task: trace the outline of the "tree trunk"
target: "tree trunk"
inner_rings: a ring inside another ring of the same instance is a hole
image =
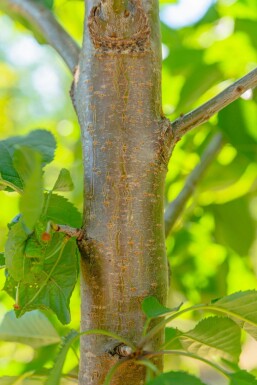
[[[100,3],[88,0],[83,47],[75,77],[72,96],[81,127],[84,159],[84,238],[80,243],[81,261],[82,331],[94,328],[104,329],[122,335],[136,344],[140,338],[145,318],[141,309],[142,300],[149,295],[155,295],[163,304],[166,300],[168,274],[165,247],[163,211],[164,184],[172,137],[172,132],[168,121],[163,118],[161,110],[161,64],[158,4],[156,0],[144,0],[142,4],[135,0],[129,2],[104,0]],[[118,341],[99,335],[82,337],[79,385],[102,385],[108,371],[119,359],[115,352]],[[142,367],[131,364],[123,364],[111,384],[136,385],[144,383],[145,371]],[[151,344],[151,349],[158,347],[163,336],[159,334]]]

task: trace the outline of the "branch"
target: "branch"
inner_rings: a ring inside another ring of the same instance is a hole
[[[16,13],[20,15],[32,24],[43,36],[46,40],[48,44],[52,46],[60,55],[71,71],[73,72],[78,62],[80,49],[76,42],[72,38],[64,29],[49,10],[35,1],[31,0],[0,0],[1,3],[0,7]]]
[[[217,154],[221,149],[223,145],[223,136],[220,134],[216,134],[213,138],[207,147],[203,154],[200,162],[191,173],[188,177],[183,188],[175,200],[170,203],[165,212],[165,233],[167,237],[168,235],[192,194],[193,194],[195,187],[200,180],[203,176],[206,170],[210,165]]]
[[[257,67],[255,69],[231,85],[216,96],[208,101],[198,108],[179,118],[172,122],[172,127],[175,134],[176,141],[180,140],[182,136],[190,130],[209,120],[214,114],[218,112],[229,104],[237,99],[245,92],[249,89],[254,89],[257,85]]]
[[[62,225],[51,223],[51,227],[52,227],[54,231],[59,232],[61,232],[65,234],[70,237],[74,237],[78,239],[79,240],[81,240],[83,236],[83,230],[81,229],[71,227],[66,225]]]

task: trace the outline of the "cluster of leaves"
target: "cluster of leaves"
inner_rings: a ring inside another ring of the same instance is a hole
[[[182,331],[176,328],[166,327],[165,332],[165,341],[159,353],[166,355],[181,355],[202,361],[218,371],[228,379],[230,385],[257,385],[257,379],[251,374],[239,368],[238,363],[241,351],[241,329],[249,333],[256,341],[257,337],[257,291],[252,291],[238,292],[228,296],[215,300],[208,304],[198,305],[181,309],[181,306],[175,309],[169,309],[161,305],[155,297],[149,297],[144,300],[143,305],[143,309],[147,317],[147,319],[144,336],[141,342],[142,346],[146,345],[149,341],[161,328],[168,324],[181,315],[189,311],[204,310],[210,313],[218,313],[218,316],[213,316],[202,319],[192,330]],[[195,385],[205,385],[201,380],[186,373],[182,372],[167,372],[156,377],[147,382],[147,385],[176,385],[180,384]],[[147,330],[152,320],[157,318],[161,319],[159,323],[148,331]],[[151,355],[154,356],[155,352]]]
[[[21,194],[19,205],[20,213],[9,225],[9,231],[4,253],[2,257],[1,264],[6,267],[6,279],[4,290],[16,300],[14,307],[17,316],[21,316],[26,312],[35,309],[50,309],[54,311],[59,319],[64,324],[70,322],[69,301],[78,276],[78,256],[76,243],[74,239],[68,239],[61,233],[51,233],[51,222],[80,228],[81,222],[81,216],[75,207],[63,197],[53,192],[58,191],[69,191],[73,187],[70,175],[66,169],[62,169],[51,191],[44,191],[43,180],[43,167],[53,160],[56,144],[53,136],[46,130],[36,130],[28,135],[21,137],[13,137],[0,142],[1,159],[0,164],[0,187],[9,191],[15,191]]]
[[[198,378],[183,371],[172,371],[161,374],[151,358],[158,355],[185,356],[192,359],[201,361],[218,371],[229,381],[229,385],[257,385],[257,380],[252,374],[240,369],[238,363],[241,351],[241,330],[244,330],[257,340],[257,291],[246,291],[237,293],[212,301],[211,303],[182,308],[182,304],[176,308],[172,309],[162,306],[155,297],[147,297],[142,304],[142,308],[147,318],[142,337],[137,346],[112,332],[97,329],[79,333],[73,330],[62,340],[59,351],[55,360],[55,365],[46,378],[45,385],[59,385],[62,380],[62,371],[69,350],[80,335],[100,334],[108,336],[131,347],[132,354],[127,359],[133,360],[135,364],[147,366],[147,385],[177,385],[181,384],[194,385],[207,385]],[[44,315],[35,311],[16,321],[12,313],[8,313],[0,326],[0,337],[5,340],[22,342],[35,347],[60,342],[60,337]],[[191,311],[206,311],[210,313],[218,313],[218,316],[210,316],[201,320],[192,330],[184,331],[171,327],[172,322],[183,314]],[[144,350],[154,336],[168,324],[165,330],[165,341],[158,351]],[[122,360],[111,368],[105,379],[104,385],[109,385],[117,369],[123,364]]]

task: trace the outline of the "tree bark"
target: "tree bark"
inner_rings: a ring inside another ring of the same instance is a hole
[[[81,127],[84,159],[84,238],[79,243],[81,254],[81,311],[82,315],[81,326],[82,331],[94,328],[100,328],[120,334],[136,344],[140,339],[145,318],[141,309],[142,300],[149,295],[156,295],[163,304],[166,300],[168,275],[165,248],[163,208],[164,184],[172,139],[172,132],[169,122],[162,117],[161,102],[161,64],[158,2],[145,0],[141,4],[138,0],[120,4],[106,0],[99,3],[88,0],[83,47],[73,86],[72,97]],[[108,370],[120,359],[114,351],[118,341],[102,336],[86,336],[81,341],[80,385],[102,385]],[[111,384],[135,385],[144,383],[145,371],[141,366],[129,363],[121,366]],[[153,350],[160,345],[163,336],[159,334],[149,347]]]

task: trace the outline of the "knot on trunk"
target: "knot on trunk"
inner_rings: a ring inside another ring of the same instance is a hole
[[[139,52],[143,52],[150,48],[150,29],[147,16],[140,3],[133,0],[129,1],[125,8],[119,11],[115,11],[112,4],[105,0],[102,0],[99,4],[91,9],[88,21],[88,27],[91,39],[95,48],[103,52],[120,53]]]
[[[168,164],[171,154],[176,143],[176,139],[174,131],[171,123],[168,118],[163,117],[162,118],[159,124],[158,135],[158,139],[156,145],[156,157],[157,161],[160,165],[166,169],[167,169]]]
[[[108,353],[112,356],[118,356],[119,358],[130,357],[132,355],[133,351],[131,347],[126,345],[123,343],[121,343],[113,348],[113,350],[108,350]]]

